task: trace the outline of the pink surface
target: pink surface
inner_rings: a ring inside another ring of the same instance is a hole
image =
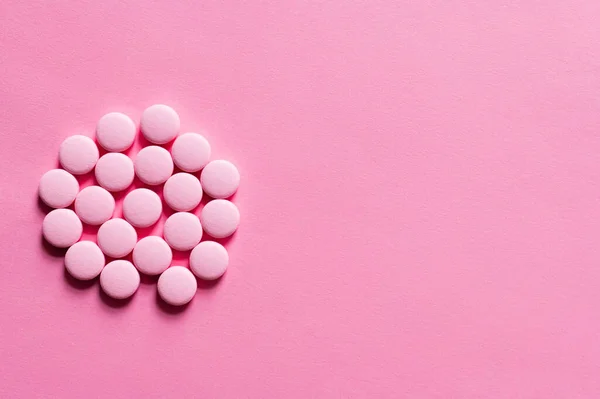
[[[3,227],[0,231],[0,398],[154,398],[199,396],[209,398],[600,398],[600,321],[597,314],[600,295],[600,4],[597,0],[500,2],[463,0],[430,1],[294,2],[98,1],[2,1],[0,5],[0,184]],[[57,149],[67,135],[92,134],[100,116],[115,109],[137,118],[148,105],[160,102],[172,105],[181,116],[182,131],[205,131],[216,158],[232,160],[244,176],[235,200],[243,216],[239,230],[227,243],[231,263],[227,272],[216,285],[201,285],[195,298],[182,313],[156,304],[156,285],[143,282],[131,301],[120,307],[99,294],[98,284],[83,287],[64,277],[63,254],[47,250],[39,237],[43,215],[35,192],[41,174],[57,165]]]

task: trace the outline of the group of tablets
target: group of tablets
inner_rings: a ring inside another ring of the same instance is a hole
[[[215,238],[224,238],[233,234],[238,227],[240,216],[237,206],[227,199],[236,192],[240,179],[238,169],[226,160],[210,160],[211,148],[207,140],[199,133],[187,133],[179,135],[180,121],[178,114],[169,106],[158,104],[147,108],[141,116],[140,129],[143,137],[152,144],[140,150],[133,160],[121,152],[131,148],[137,134],[136,125],[127,115],[115,112],[103,116],[96,126],[96,141],[107,153],[101,157],[96,143],[87,136],[77,135],[67,138],[60,147],[59,160],[63,169],[53,169],[43,174],[39,186],[39,196],[44,203],[54,209],[45,216],[42,229],[44,238],[55,247],[68,248],[65,257],[65,266],[70,275],[79,280],[90,280],[100,276],[101,289],[112,298],[125,299],[134,294],[141,283],[139,272],[149,275],[160,275],[157,286],[159,294],[164,301],[175,306],[187,304],[195,295],[197,288],[196,277],[207,280],[215,280],[223,275],[229,265],[229,255],[222,245],[214,241],[201,241],[203,231]],[[113,218],[116,203],[112,194],[129,188],[136,176],[144,185],[155,186],[163,185],[163,197],[166,204],[175,212],[165,220],[162,237],[148,236],[138,240],[137,228],[147,228],[158,222],[163,211],[161,197],[149,188],[138,188],[128,192],[123,201],[123,218]],[[173,258],[172,250],[189,251],[189,269],[183,266],[171,266]],[[83,223],[98,227],[97,242],[80,241],[83,231]],[[93,171],[98,184],[81,189],[75,175],[83,175]],[[213,199],[202,208],[199,218],[192,212],[200,203],[204,193]],[[170,152],[161,146],[173,141]],[[133,262],[123,259],[131,253]],[[173,174],[175,166],[183,172]],[[115,259],[107,264],[105,256]]]

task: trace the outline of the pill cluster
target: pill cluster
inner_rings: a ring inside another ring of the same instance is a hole
[[[116,299],[124,299],[133,295],[139,287],[141,274],[159,276],[157,286],[160,297],[173,306],[185,305],[194,297],[197,287],[196,277],[206,280],[218,280],[225,272],[229,263],[228,251],[216,241],[201,241],[204,232],[216,239],[228,237],[236,231],[240,218],[238,208],[228,199],[236,192],[240,179],[239,171],[232,163],[224,160],[210,160],[211,148],[207,140],[199,133],[179,134],[180,122],[178,114],[170,107],[160,104],[145,109],[140,120],[140,133],[151,144],[141,149],[133,159],[122,153],[131,147],[137,136],[136,124],[125,114],[114,112],[103,116],[96,126],[96,141],[107,153],[101,156],[96,143],[87,136],[77,135],[67,138],[60,147],[59,158],[62,169],[53,169],[43,175],[39,184],[39,196],[44,203],[53,209],[43,220],[42,233],[47,242],[56,247],[68,248],[64,261],[67,272],[78,280],[90,280],[100,276],[100,286],[107,295]],[[123,198],[122,218],[114,218],[116,202],[112,194],[128,189],[136,177],[145,185],[153,187],[164,185],[162,193],[164,201],[174,212],[164,223],[162,236],[148,236],[138,240],[138,229],[149,227],[157,223],[163,211],[163,202],[160,196],[150,188],[135,188]],[[189,251],[189,267],[172,265],[173,251]],[[76,175],[83,175],[93,171],[97,184],[80,189]],[[84,223],[98,228],[96,242],[81,240]],[[200,210],[200,218],[192,211],[199,206],[204,194],[212,199]],[[172,142],[170,152],[162,146]],[[132,262],[121,258],[131,255]],[[175,166],[181,171],[174,174]]]

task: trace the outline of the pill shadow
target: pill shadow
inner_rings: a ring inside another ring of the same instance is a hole
[[[191,301],[189,303],[182,306],[174,306],[167,303],[161,298],[156,290],[155,297],[155,302],[158,307],[163,313],[171,315],[178,315],[184,312],[189,308]]]
[[[37,205],[38,209],[41,213],[45,215],[52,211],[52,208],[51,208],[43,202],[39,197],[38,195],[37,201]]]
[[[220,285],[222,280],[225,277],[223,276],[215,280],[205,280],[197,278],[196,277],[198,290],[211,290]]]
[[[135,294],[125,299],[116,299],[111,297],[104,293],[102,289],[99,284],[98,290],[101,301],[106,305],[112,308],[119,309],[128,306],[131,302]]]
[[[65,267],[63,270],[63,276],[65,281],[72,287],[78,290],[85,290],[90,288],[94,285],[96,284],[97,278],[95,278],[91,280],[84,280],[86,281],[79,280],[70,275],[66,269]]]
[[[55,247],[51,244],[42,236],[40,237],[42,246],[45,252],[49,255],[53,257],[60,258],[64,258],[65,254],[66,254],[67,250],[66,248],[59,248]]]

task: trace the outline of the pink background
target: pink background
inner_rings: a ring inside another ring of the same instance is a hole
[[[330,1],[43,1],[3,0],[0,4],[0,199],[3,214],[0,245],[0,398],[20,398],[599,398],[600,392],[600,3],[596,0],[550,1],[410,0]],[[40,230],[43,214],[35,195],[40,175],[56,164],[58,146],[64,137],[76,133],[92,134],[97,119],[107,111],[122,110],[137,119],[144,107],[157,102],[169,103],[181,114],[183,131],[206,129],[216,157],[234,160],[242,172],[242,185],[236,197],[243,223],[229,244],[231,267],[219,285],[202,286],[192,304],[179,314],[157,303],[154,283],[144,282],[132,301],[121,307],[100,295],[98,285],[81,286],[65,278],[62,257],[41,245]]]

